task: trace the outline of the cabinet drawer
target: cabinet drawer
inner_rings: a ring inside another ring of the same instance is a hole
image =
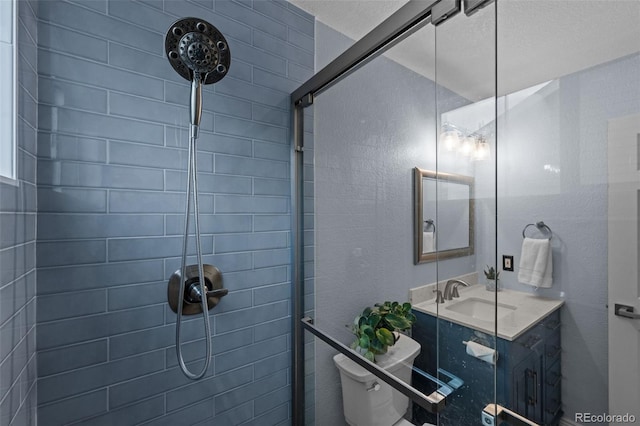
[[[539,324],[545,329],[547,335],[552,334],[560,330],[561,322],[560,315],[560,311],[559,309],[554,312],[548,316],[543,319]]]

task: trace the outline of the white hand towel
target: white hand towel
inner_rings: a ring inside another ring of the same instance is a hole
[[[431,231],[432,232],[425,232],[427,231],[423,232],[423,248],[422,252],[424,253],[428,253],[435,252],[435,232]]]
[[[552,274],[553,270],[552,261],[552,252],[550,239],[540,239],[524,238],[519,266],[518,279],[520,283],[531,285],[537,288],[550,288],[552,285]]]

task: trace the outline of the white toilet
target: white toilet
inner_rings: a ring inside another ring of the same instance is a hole
[[[342,354],[333,356],[334,361],[340,372],[342,388],[344,413],[347,423],[352,426],[412,426],[412,424],[403,418],[408,408],[409,398],[399,392]],[[407,383],[411,383],[411,376],[413,363],[420,351],[420,346],[416,341],[402,334],[396,344],[388,349],[387,355],[378,356],[377,365]]]

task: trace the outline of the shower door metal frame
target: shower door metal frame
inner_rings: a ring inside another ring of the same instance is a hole
[[[292,355],[292,424],[296,426],[305,426],[304,337],[305,329],[351,358],[351,354],[341,348],[341,344],[312,325],[312,319],[304,317],[304,241],[303,237],[304,193],[304,109],[313,104],[314,96],[320,93],[427,24],[439,25],[459,12],[463,1],[466,15],[471,15],[481,8],[493,2],[493,0],[411,0],[304,83],[291,94],[292,122],[291,168],[292,178],[291,196],[292,295],[292,332],[293,336]],[[430,411],[438,411],[444,404],[444,400],[436,401],[437,397],[424,395],[373,364],[356,360],[362,366],[399,391]],[[332,341],[338,344],[333,346]]]

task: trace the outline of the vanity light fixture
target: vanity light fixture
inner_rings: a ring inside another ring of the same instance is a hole
[[[481,161],[489,158],[490,154],[490,146],[487,141],[486,137],[476,132],[469,132],[449,123],[445,123],[442,127],[442,132],[440,136],[440,144],[449,152],[455,152],[465,157],[468,157],[475,161]]]

